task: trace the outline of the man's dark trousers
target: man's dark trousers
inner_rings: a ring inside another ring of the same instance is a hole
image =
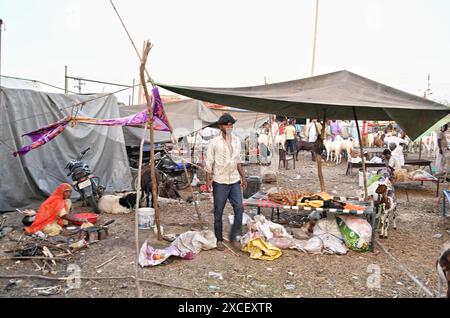
[[[213,182],[214,215],[214,227],[215,235],[218,241],[223,241],[222,229],[223,227],[222,219],[223,215],[223,211],[226,204],[227,200],[229,200],[234,210],[234,220],[229,237],[230,241],[235,241],[237,236],[241,234],[241,230],[244,207],[243,209],[242,190],[240,182],[237,182],[233,184],[221,184]]]

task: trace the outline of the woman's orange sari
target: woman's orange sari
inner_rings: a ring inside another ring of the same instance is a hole
[[[59,225],[63,226],[63,220],[58,216],[63,208],[68,209],[63,196],[63,192],[68,190],[72,190],[72,186],[68,183],[64,183],[58,186],[58,187],[53,193],[40,207],[37,213],[35,220],[31,226],[25,228],[25,231],[30,234],[37,232],[43,229],[46,225],[51,224],[57,221]]]

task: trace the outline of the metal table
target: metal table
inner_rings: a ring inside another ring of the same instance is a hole
[[[429,167],[430,173],[432,173],[431,166],[431,161],[427,160],[405,160],[405,164],[404,166],[410,165],[411,166],[422,166]],[[349,161],[346,173],[346,175],[352,174],[352,169],[353,167],[358,168],[362,168],[362,164],[361,162],[357,163],[353,163]],[[366,168],[375,167],[384,167],[387,165],[384,163],[373,163],[365,162]]]
[[[376,212],[373,201],[366,202],[364,201],[360,201],[359,198],[345,197],[333,197],[333,199],[342,202],[347,202],[356,205],[364,206],[366,210],[351,210],[345,209],[323,208],[317,208],[297,206],[287,206],[273,202],[268,199],[268,193],[260,191],[249,198],[243,201],[244,208],[257,208],[257,214],[261,214],[261,208],[268,208],[272,209],[271,218],[273,222],[275,211],[276,210],[278,221],[280,218],[280,209],[298,211],[304,211],[311,212],[315,211],[319,212],[322,217],[327,213],[339,215],[357,215],[369,217],[372,229],[372,243],[370,248],[373,252],[374,247],[376,228]]]

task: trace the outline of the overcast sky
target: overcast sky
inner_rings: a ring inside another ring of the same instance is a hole
[[[162,1],[140,0],[113,0],[140,51],[146,38],[155,44],[149,59],[148,69],[155,80],[163,83],[196,86],[232,87],[264,84],[265,75],[270,83],[308,77],[311,71],[315,0],[226,0],[166,0]],[[417,95],[422,95],[427,85],[427,74],[431,74],[432,99],[450,101],[450,0],[320,0],[320,9],[316,64],[316,75],[345,69]],[[2,74],[35,79],[64,87],[64,66],[69,65],[69,75],[127,84],[138,78],[139,61],[108,0],[0,0],[0,18],[4,20],[7,29],[2,34]],[[88,84],[83,87],[83,92],[111,91],[114,87]],[[122,101],[129,101],[127,93],[119,96]],[[69,89],[74,90],[75,83],[71,80]]]

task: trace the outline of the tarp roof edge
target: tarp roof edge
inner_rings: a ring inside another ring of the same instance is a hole
[[[201,88],[197,87],[175,86],[157,83],[157,85],[176,93],[196,99],[249,110],[284,115],[309,118],[320,117],[326,108],[327,118],[346,119],[353,119],[352,107],[358,108],[358,118],[369,120],[396,120],[413,140],[450,112],[450,107],[396,89],[347,71],[341,71],[300,80],[252,87],[248,88],[228,89]],[[319,102],[334,99],[334,93],[341,93],[344,86],[344,96],[337,95],[335,104]],[[352,94],[354,88],[362,90],[358,93]],[[346,80],[349,84],[349,88],[345,87]],[[333,78],[325,78],[329,75]],[[319,78],[321,82],[315,82]]]

